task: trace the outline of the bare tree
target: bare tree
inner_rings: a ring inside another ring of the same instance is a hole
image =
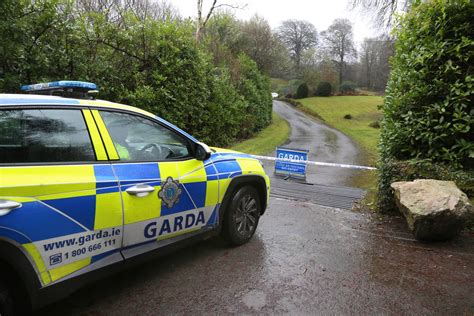
[[[200,42],[201,35],[205,28],[214,11],[217,9],[225,7],[235,9],[242,9],[246,5],[240,6],[224,3],[218,4],[218,0],[212,0],[212,4],[207,13],[208,14],[203,14],[203,8],[204,0],[197,0],[197,13],[196,28],[195,37],[197,42]]]
[[[334,61],[337,66],[339,73],[339,83],[343,82],[344,67],[347,60],[357,55],[357,52],[354,46],[352,27],[352,25],[350,21],[346,19],[336,19],[326,31],[322,32],[322,36],[324,39],[325,45],[328,52],[334,59]]]
[[[278,34],[281,40],[287,47],[291,54],[291,57],[295,63],[297,73],[300,74],[300,69],[302,53],[308,49],[315,47],[317,43],[317,31],[313,24],[309,22],[300,20],[285,20],[282,24],[278,29]]]
[[[375,45],[374,46],[375,42],[371,41],[371,39],[365,38],[361,46],[361,61],[362,69],[364,73],[365,81],[365,86],[369,89],[373,88],[372,84],[373,70],[374,69],[377,57],[377,53]]]
[[[160,0],[156,1],[152,0],[76,0],[75,4],[79,12],[97,12],[102,14],[107,21],[119,24],[123,23],[123,16],[125,12],[132,12],[136,17],[142,21],[144,21],[148,18],[162,21],[171,20],[175,20],[179,18],[179,11],[166,0]]]
[[[148,18],[151,18],[155,20],[160,21],[175,20],[179,18],[179,11],[171,4],[166,0],[160,0],[156,1],[150,0],[135,0],[135,5],[133,11],[138,18],[143,21]]]
[[[360,60],[361,64],[362,77],[364,77],[363,81],[367,88],[373,90],[382,90],[385,88],[390,70],[389,63],[389,58],[394,54],[394,44],[393,39],[386,35],[382,35],[375,38],[366,38],[361,46]]]
[[[366,12],[371,12],[373,16],[375,22],[377,26],[385,26],[390,27],[393,21],[394,14],[401,11],[407,11],[415,0],[351,0],[353,8],[359,7]]]
[[[273,32],[268,22],[264,18],[257,15],[254,15],[250,20],[242,22],[240,26],[240,39],[238,49],[244,52],[256,62],[262,72],[268,73],[275,67],[274,63],[280,62],[282,52],[285,53],[286,51],[281,42]]]

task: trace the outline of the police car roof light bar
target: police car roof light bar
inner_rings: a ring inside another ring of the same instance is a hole
[[[98,86],[95,84],[90,82],[76,81],[57,81],[53,82],[41,83],[36,84],[26,85],[21,86],[21,90],[31,94],[50,95],[54,95],[82,99],[91,99],[95,98],[89,94],[98,93]]]

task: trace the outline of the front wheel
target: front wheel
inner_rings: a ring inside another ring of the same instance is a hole
[[[224,239],[232,245],[241,245],[248,242],[254,234],[258,224],[261,212],[261,206],[259,196],[257,190],[251,186],[244,186],[236,191],[233,196],[224,215],[222,231],[221,232]]]
[[[14,315],[14,305],[10,290],[9,289],[5,283],[0,280],[0,315],[3,316],[7,316]]]

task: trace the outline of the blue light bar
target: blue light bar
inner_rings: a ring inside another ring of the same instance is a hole
[[[68,88],[84,90],[98,90],[98,86],[94,83],[79,81],[54,81],[56,82],[38,83],[39,84],[25,85],[21,86],[21,90],[29,92],[34,91],[38,91],[56,89],[61,88],[66,89]]]

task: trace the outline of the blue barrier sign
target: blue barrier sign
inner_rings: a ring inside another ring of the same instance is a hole
[[[306,177],[306,171],[308,156],[308,150],[293,149],[289,148],[281,147],[277,147],[276,151],[275,174],[295,176],[295,177],[304,178]]]

